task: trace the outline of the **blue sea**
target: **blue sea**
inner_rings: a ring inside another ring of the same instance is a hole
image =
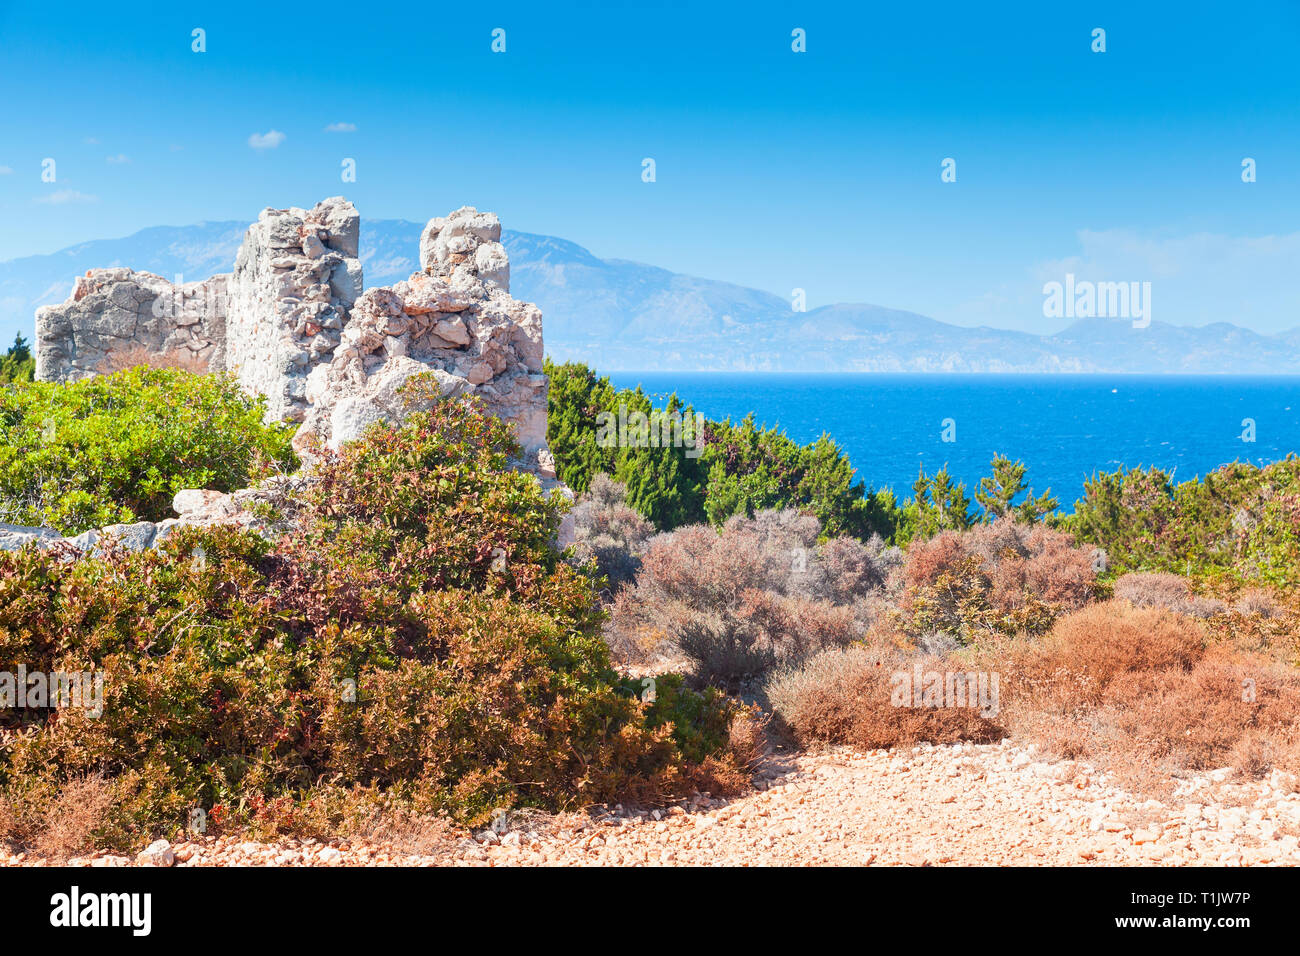
[[[639,386],[661,400],[673,391],[709,418],[741,418],[752,411],[761,425],[777,425],[802,445],[827,432],[847,453],[860,481],[907,496],[921,466],[931,473],[944,465],[972,492],[997,452],[1025,462],[1035,493],[1049,487],[1067,512],[1082,494],[1085,478],[1122,466],[1160,466],[1184,481],[1235,460],[1263,464],[1300,451],[1300,377],[1077,375],[935,375],[618,372],[608,376],[617,387]],[[955,441],[942,441],[945,418],[955,423]],[[1254,421],[1254,442],[1243,441],[1246,418]]]

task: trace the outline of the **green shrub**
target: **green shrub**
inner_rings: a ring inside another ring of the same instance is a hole
[[[560,560],[551,543],[563,505],[544,496],[534,478],[508,469],[507,456],[518,451],[506,426],[472,402],[443,402],[397,426],[380,423],[322,463],[291,531],[275,545],[236,528],[182,528],[155,551],[68,562],[34,549],[0,555],[0,660],[24,662],[29,669],[106,672],[104,715],[36,708],[0,712],[7,747],[0,754],[0,819],[30,820],[63,782],[96,773],[111,781],[116,795],[106,837],[124,845],[183,827],[191,807],[206,808],[211,825],[281,829],[340,791],[375,792],[418,813],[447,813],[467,823],[483,823],[497,807],[532,806],[559,809],[622,798],[658,798],[739,786],[740,768],[726,753],[726,731],[736,707],[716,694],[699,695],[666,681],[661,699],[650,704],[612,670],[599,628],[602,617],[586,578]]]
[[[627,503],[661,530],[704,520],[705,469],[695,449],[673,444],[641,447],[614,442],[602,445],[600,419],[603,412],[612,416],[653,413],[655,405],[640,389],[617,391],[606,378],[597,378],[589,368],[576,362],[557,366],[548,361],[545,367],[548,377],[548,444],[557,462],[557,475],[578,494],[586,491],[597,474],[604,473],[627,488]],[[662,411],[686,417],[694,413],[673,395]]]
[[[34,377],[35,359],[31,352],[28,344],[22,334],[17,334],[14,343],[7,352],[0,356],[0,384],[31,381]]]
[[[141,367],[67,384],[31,382],[0,389],[0,517],[12,523],[53,526],[67,535],[114,523],[171,517],[171,500],[178,490],[195,487],[229,491],[244,487],[268,464],[291,468],[297,463],[290,446],[292,425],[263,423],[265,400],[246,397],[232,378]]]
[[[892,532],[896,509],[890,493],[868,493],[862,484],[853,482],[854,472],[842,450],[827,436],[800,447],[777,428],[759,428],[752,415],[738,423],[705,421],[701,447],[655,447],[601,446],[599,420],[601,413],[652,414],[656,406],[641,389],[618,390],[582,363],[548,364],[548,444],[556,459],[559,478],[579,493],[586,491],[596,474],[605,473],[628,488],[627,503],[663,531],[707,520],[717,526],[736,514],[751,517],[761,510],[797,508],[819,518],[828,536],[851,535],[866,541],[875,533],[887,538]],[[691,415],[694,410],[673,394],[659,413]]]
[[[866,492],[863,483],[853,483],[854,471],[845,455],[827,434],[806,446],[800,446],[777,428],[759,429],[752,414],[737,424],[710,422],[705,427],[706,445],[703,458],[709,477],[704,507],[709,520],[718,526],[734,515],[752,517],[760,511],[796,508],[817,517],[826,537],[849,535],[867,541],[873,534],[888,535],[893,529],[888,500]]]
[[[1175,484],[1171,475],[1159,469],[1127,469],[1096,475],[1085,484],[1085,494],[1065,524],[1079,539],[1101,545],[1110,557],[1109,572],[1161,571],[1291,587],[1300,582],[1300,459],[1293,455],[1264,467],[1238,462],[1224,465],[1199,478]]]

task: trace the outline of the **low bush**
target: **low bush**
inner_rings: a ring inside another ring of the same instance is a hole
[[[1014,733],[1043,743],[1056,756],[1086,759],[1111,769],[1128,783],[1158,787],[1172,771],[1217,769],[1228,765],[1252,776],[1276,767],[1291,772],[1300,771],[1300,675],[1292,668],[1213,640],[1211,632],[1195,619],[1157,607],[1136,608],[1118,599],[1092,606],[1061,619],[1048,636],[1038,641],[1014,640],[988,653],[981,666],[1000,668],[1004,718]]]
[[[635,577],[646,542],[654,532],[653,526],[626,503],[626,487],[601,474],[595,477],[587,491],[581,496],[571,513],[574,527],[573,561],[579,564],[595,563],[598,574],[604,578],[612,594]]]
[[[1159,571],[1283,587],[1294,587],[1300,579],[1300,458],[1291,456],[1263,467],[1239,462],[1224,465],[1200,477],[1176,484],[1171,474],[1158,469],[1125,469],[1095,476],[1085,484],[1085,494],[1065,524],[1082,541],[1100,543],[1113,557],[1113,571]]]
[[[246,397],[234,380],[225,376],[198,376],[177,370],[138,368],[71,383],[28,382],[0,389],[0,520],[27,525],[49,525],[68,535],[114,523],[170,518],[172,496],[184,487],[234,491],[272,468],[291,468],[297,464],[290,445],[293,429],[289,424],[264,424],[264,400]]]
[[[473,402],[448,402],[411,416],[401,427],[382,423],[320,464],[290,531],[276,544],[232,527],[181,528],[157,550],[74,560],[32,549],[0,555],[0,660],[24,662],[29,671],[104,672],[104,708],[98,719],[78,708],[26,707],[0,712],[0,820],[11,820],[10,842],[20,842],[69,780],[98,773],[113,787],[114,802],[101,834],[122,846],[182,828],[192,808],[202,807],[215,828],[249,826],[268,832],[300,826],[338,793],[375,793],[415,814],[443,814],[478,825],[500,807],[559,809],[623,798],[662,799],[699,789],[723,793],[742,784],[748,755],[733,755],[730,727],[738,705],[661,680],[657,700],[642,700],[640,686],[614,673],[599,628],[601,616],[587,579],[560,560],[551,543],[563,505],[545,497],[535,479],[507,467],[516,449],[507,427]]]
[[[845,538],[816,543],[822,528],[816,518],[788,510],[731,517],[718,532],[705,525],[690,526],[649,540],[635,584],[617,595],[607,631],[618,659],[631,663],[645,658],[647,648],[666,657],[665,645],[684,655],[697,681],[726,683],[761,674],[777,663],[795,661],[825,647],[845,645],[864,630],[870,615],[870,598],[879,590],[896,558],[878,539],[871,547]]]
[[[824,650],[798,665],[775,672],[764,686],[775,715],[803,743],[845,744],[866,750],[911,745],[921,742],[940,744],[965,740],[987,742],[999,740],[1005,734],[994,713],[985,714],[976,706],[916,706],[915,698],[903,693],[904,702],[899,702],[900,674],[910,680],[915,668],[947,674],[957,665],[942,658],[909,656],[896,650],[859,645]]]
[[[1026,525],[1005,516],[989,524],[976,525],[966,532],[945,531],[932,538],[911,543],[901,570],[903,590],[897,619],[905,633],[915,639],[934,633],[946,634],[961,643],[976,643],[992,634],[1044,633],[1061,614],[1081,607],[1093,597],[1096,574],[1091,549],[1075,548],[1071,536],[1042,525]]]
[[[1124,600],[1095,604],[1060,618],[1045,636],[994,637],[982,647],[931,655],[874,643],[829,649],[773,673],[764,687],[776,718],[801,742],[842,744],[870,748],[963,740],[986,741],[1009,735],[1023,743],[1035,742],[1055,757],[1084,760],[1114,773],[1123,784],[1153,792],[1167,791],[1174,773],[1232,767],[1250,777],[1277,769],[1300,774],[1300,674],[1292,667],[1217,639],[1201,622],[1159,607],[1136,608]],[[951,675],[982,674],[997,679],[996,714],[968,706],[899,706],[895,683],[898,674],[920,671]]]
[[[1206,618],[1227,612],[1228,606],[1225,602],[1211,598],[1196,597],[1191,592],[1190,582],[1184,577],[1164,572],[1154,573],[1131,572],[1116,579],[1113,586],[1113,596],[1117,599],[1125,600],[1137,607],[1151,607],[1162,608],[1197,618]],[[1247,605],[1259,605],[1259,600],[1247,601]]]

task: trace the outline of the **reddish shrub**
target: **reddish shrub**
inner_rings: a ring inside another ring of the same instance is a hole
[[[963,532],[946,531],[926,541],[914,542],[908,550],[902,572],[903,592],[900,604],[903,625],[915,640],[937,630],[969,643],[992,633],[1044,632],[1061,613],[1081,607],[1091,598],[1096,578],[1090,552],[1074,547],[1072,537],[1040,525],[1031,527],[1005,517]]]
[[[984,650],[981,666],[1000,670],[1007,725],[1019,736],[1037,740],[1059,756],[1087,759],[1104,765],[1128,785],[1158,790],[1167,787],[1170,770],[1204,770],[1231,765],[1246,773],[1260,773],[1275,767],[1294,772],[1300,769],[1300,673],[1258,655],[1244,654],[1227,644],[1209,644],[1202,624],[1162,608],[1138,608],[1117,599],[1063,617],[1042,641],[1014,640]]]

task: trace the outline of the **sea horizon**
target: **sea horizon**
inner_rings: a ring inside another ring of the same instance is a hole
[[[619,388],[641,387],[659,405],[673,392],[708,418],[738,420],[752,412],[758,425],[778,427],[802,445],[828,434],[847,454],[858,479],[870,490],[891,489],[898,498],[909,497],[920,467],[929,475],[946,465],[972,496],[995,453],[1025,462],[1028,480],[1038,494],[1050,488],[1064,514],[1072,511],[1090,476],[1124,467],[1158,467],[1172,473],[1175,482],[1192,479],[1234,461],[1263,465],[1300,451],[1300,397],[1296,375],[1135,374],[1131,373],[613,372],[598,371]]]

